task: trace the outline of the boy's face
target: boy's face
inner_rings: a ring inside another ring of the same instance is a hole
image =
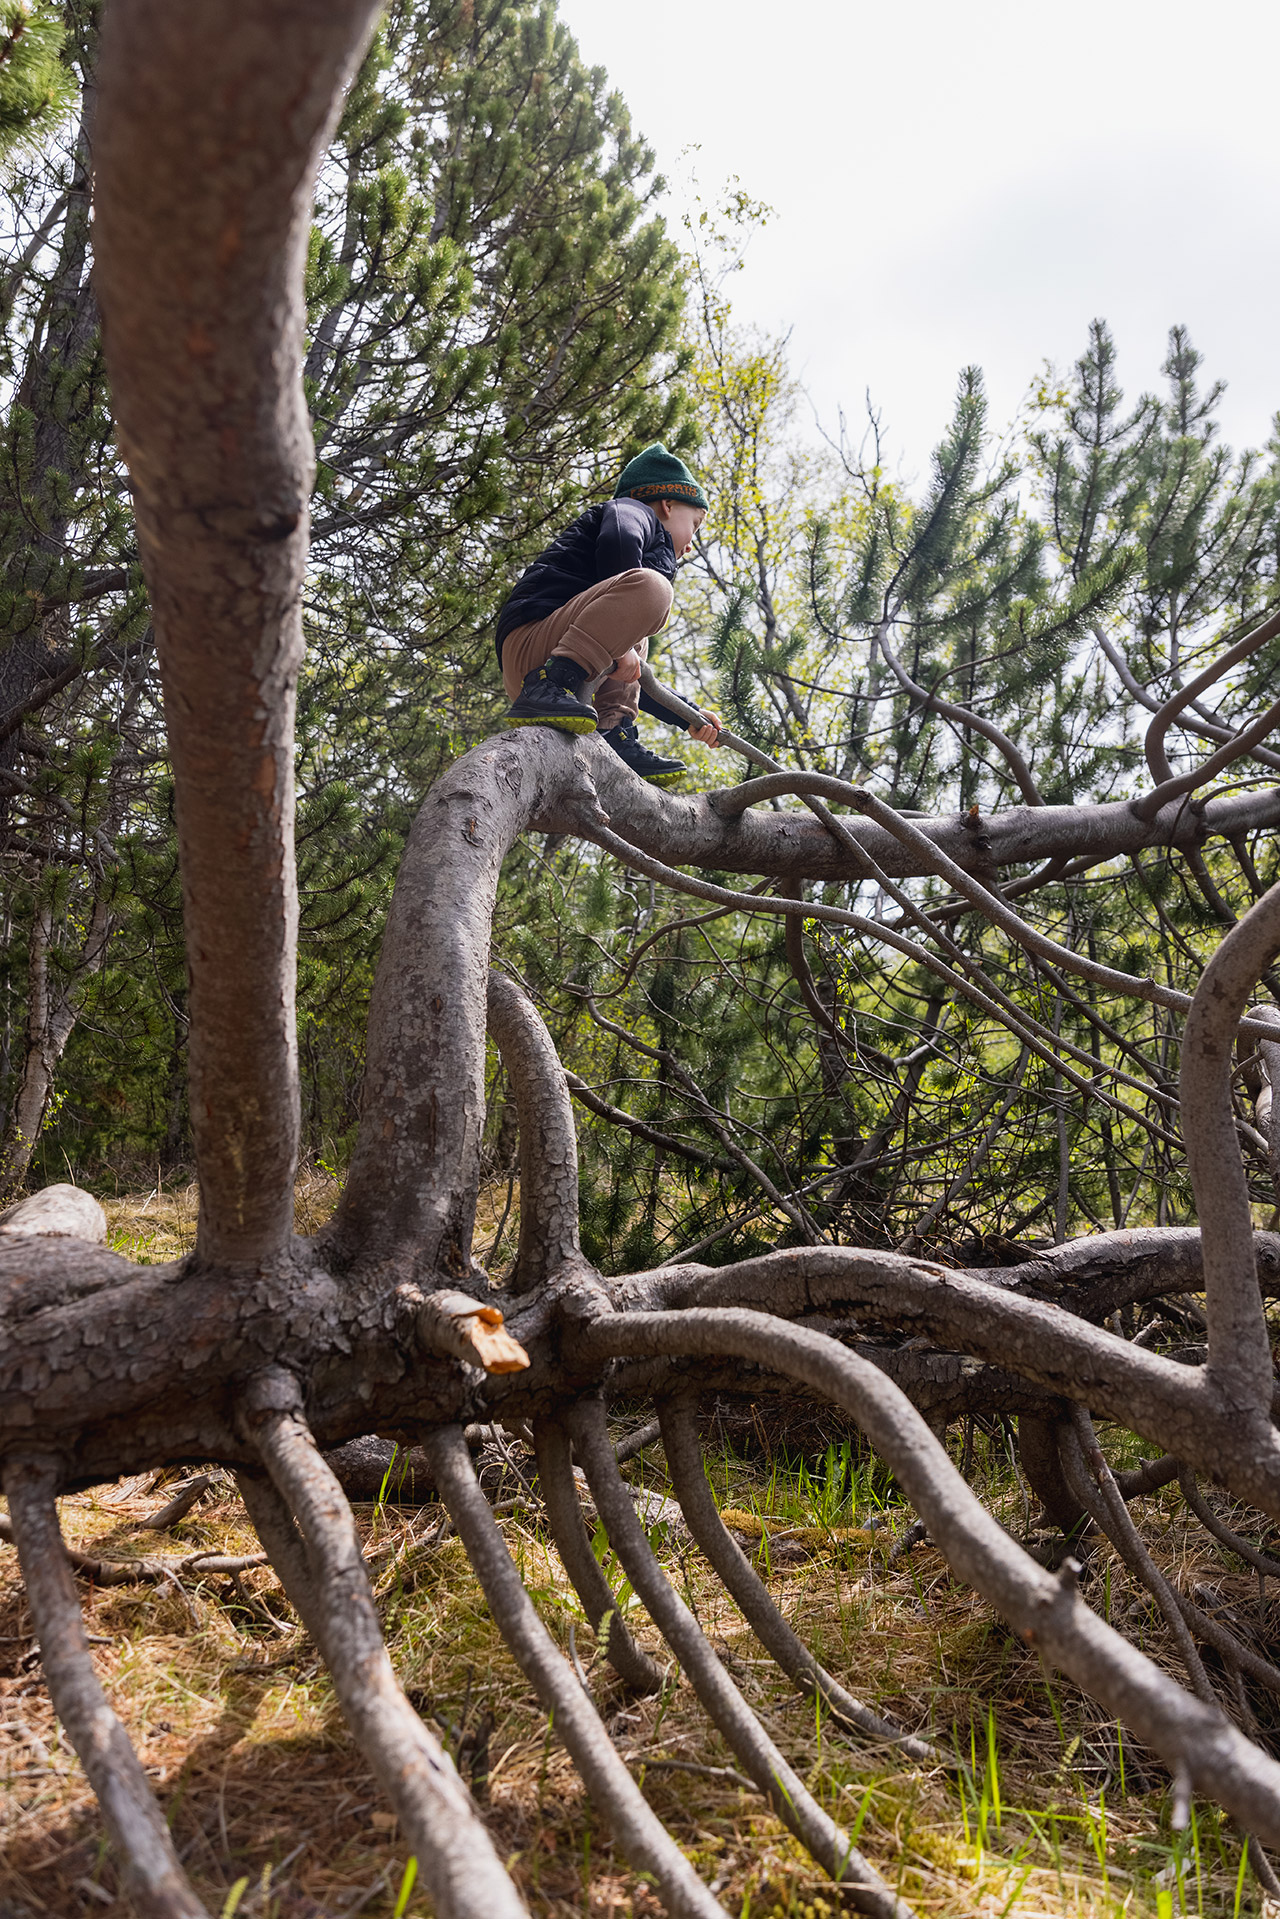
[[[705,509],[683,501],[659,500],[654,505],[659,518],[672,540],[677,558],[682,557],[690,548],[695,534],[705,518]]]

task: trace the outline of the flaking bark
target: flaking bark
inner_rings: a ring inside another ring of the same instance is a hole
[[[706,887],[678,870],[697,865],[797,882],[879,877],[911,927],[947,957],[929,962],[1065,1075],[1075,1073],[894,880],[931,871],[1042,960],[1182,1012],[1186,996],[1097,966],[1039,936],[989,889],[1007,864],[1096,861],[1154,846],[1187,848],[1280,821],[1280,789],[1169,806],[1028,807],[983,820],[902,821],[862,788],[788,772],[721,796],[677,800],[642,787],[605,745],[535,729],[490,740],[463,757],[429,793],[406,847],[374,990],[360,1137],[334,1222],[312,1243],[293,1240],[292,1187],[296,1141],[292,722],[312,452],[301,392],[302,266],[314,169],[373,16],[367,0],[236,0],[213,15],[148,0],[116,0],[100,72],[98,276],[110,366],[156,623],[174,768],[191,988],[192,1117],[202,1190],[196,1255],[169,1268],[139,1268],[74,1233],[52,1199],[0,1235],[0,1456],[55,1701],[103,1801],[128,1873],[156,1913],[195,1917],[137,1763],[102,1719],[54,1515],[55,1492],[171,1461],[226,1461],[299,1614],[322,1648],[353,1731],[401,1816],[443,1919],[481,1919],[522,1909],[457,1778],[391,1675],[347,1503],[321,1451],[376,1429],[422,1445],[500,1626],[628,1855],[660,1885],[669,1910],[707,1918],[716,1905],[638,1794],[591,1704],[540,1625],[465,1455],[465,1422],[536,1421],[566,1554],[601,1625],[608,1607],[571,1522],[565,1419],[585,1457],[600,1515],[651,1615],[760,1790],[863,1909],[899,1919],[905,1909],[838,1831],[745,1706],[655,1562],[607,1441],[601,1403],[620,1384],[666,1397],[727,1368],[791,1380],[857,1419],[953,1566],[1032,1644],[1269,1844],[1280,1843],[1280,1768],[1235,1728],[1214,1698],[1193,1699],[1085,1607],[1070,1572],[1054,1581],[984,1511],[893,1377],[915,1389],[937,1424],[975,1388],[1025,1403],[1072,1476],[1063,1407],[1084,1404],[1157,1442],[1179,1476],[1203,1471],[1280,1520],[1280,1459],[1259,1295],[1280,1279],[1276,1240],[1251,1232],[1229,1088],[1233,1044],[1252,988],[1280,944],[1279,893],[1265,896],[1227,940],[1190,1007],[1193,1062],[1180,1092],[1203,1233],[1106,1235],[1003,1273],[959,1273],[922,1259],[815,1244],[714,1270],[690,1263],[606,1281],[581,1257],[569,1088],[539,1014],[510,981],[488,981],[488,937],[503,858],[522,831],[571,833],[742,910],[810,911]],[[520,1107],[524,1217],[502,1353],[464,1330],[491,1289],[470,1248],[480,1164],[486,1004]],[[1204,1283],[1211,1364],[1180,1367],[1097,1323],[1117,1306]],[[710,1549],[721,1551],[686,1444],[679,1472]],[[787,1669],[821,1687],[819,1669],[773,1632]],[[1131,1546],[1119,1485],[1106,1484],[1111,1522]],[[786,793],[811,801],[817,814],[751,805]],[[1224,1634],[1183,1596],[1174,1599],[1195,1632]],[[836,819],[828,800],[872,817]]]

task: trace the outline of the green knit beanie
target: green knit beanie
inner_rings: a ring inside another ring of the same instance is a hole
[[[707,498],[688,466],[660,443],[652,443],[626,464],[615,488],[614,498],[628,496],[650,502],[664,499],[689,503],[704,510],[708,508]]]

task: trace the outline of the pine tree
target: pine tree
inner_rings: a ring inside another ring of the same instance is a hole
[[[76,100],[77,90],[73,73],[63,57],[65,35],[64,24],[57,9],[41,0],[4,0],[0,7],[0,156],[17,147],[39,141],[63,118]]]
[[[576,510],[635,444],[660,433],[686,444],[675,333],[683,299],[679,258],[653,212],[653,160],[600,71],[587,71],[551,7],[518,0],[400,0],[354,81],[321,181],[307,282],[312,324],[306,370],[319,454],[299,731],[306,971],[301,987],[317,1081],[308,1102],[317,1140],[344,1132],[359,1064],[349,1056],[399,835],[423,786],[497,708],[491,625],[506,586],[552,522]],[[84,92],[80,126],[17,154],[9,179],[4,363],[18,397],[0,437],[0,806],[6,808],[10,936],[2,961],[7,1019],[0,1101],[9,1110],[20,1096],[29,1008],[27,949],[41,898],[60,901],[50,939],[74,977],[98,900],[112,900],[103,979],[138,1055],[177,1086],[185,1029],[176,910],[158,692],[125,481],[114,447],[92,289],[87,192],[96,12],[91,0],[67,0],[64,58]],[[72,1017],[58,1142],[101,1141],[107,1116],[95,1090],[111,1082],[99,1034],[76,1036]],[[175,1147],[174,1109],[140,1097],[114,1112],[119,1139],[146,1153]],[[86,790],[82,749],[114,743]],[[7,1157],[13,1179],[31,1145],[29,1123]]]

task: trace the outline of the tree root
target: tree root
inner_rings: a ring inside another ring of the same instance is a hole
[[[11,1461],[5,1466],[4,1485],[42,1663],[51,1698],[99,1802],[122,1863],[126,1886],[144,1919],[207,1919],[179,1864],[166,1823],[127,1735],[107,1702],[95,1675],[56,1511],[57,1470],[50,1461]]]
[[[569,1422],[574,1445],[582,1459],[597,1508],[627,1576],[693,1684],[704,1707],[749,1776],[772,1804],[776,1813],[848,1895],[858,1910],[876,1915],[876,1919],[904,1919],[907,1909],[814,1799],[752,1713],[707,1642],[696,1620],[670,1585],[654,1557],[628,1490],[619,1476],[600,1401],[587,1399],[576,1405]]]
[[[816,1692],[837,1723],[881,1744],[898,1747],[911,1758],[926,1766],[945,1763],[934,1747],[882,1718],[846,1691],[814,1658],[776,1607],[765,1586],[721,1520],[705,1471],[692,1411],[688,1401],[672,1397],[659,1402],[664,1448],[674,1490],[693,1537],[734,1599],[757,1638],[803,1695],[811,1698]]]

